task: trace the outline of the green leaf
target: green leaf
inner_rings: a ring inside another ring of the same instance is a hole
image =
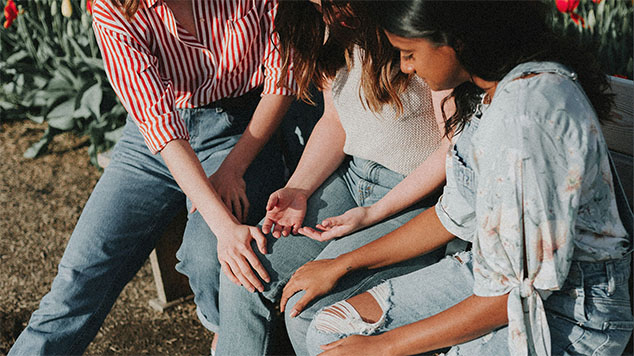
[[[72,129],[75,125],[75,121],[73,116],[75,109],[75,99],[71,98],[55,107],[55,108],[48,113],[47,117],[47,121],[50,126],[63,131],[67,131]]]
[[[92,85],[89,89],[85,91],[82,97],[80,102],[82,107],[86,107],[93,113],[95,118],[99,118],[101,116],[100,111],[100,107],[103,95],[100,83],[95,83],[97,84]]]
[[[47,128],[45,132],[38,142],[32,145],[27,149],[23,155],[23,157],[28,158],[35,158],[43,153],[46,149],[54,137],[58,132],[56,129]]]
[[[105,139],[108,141],[115,143],[120,139],[123,134],[124,127],[122,126],[112,131],[106,132],[104,135]]]
[[[15,53],[11,55],[4,61],[6,65],[12,65],[28,57],[28,53],[24,50],[20,50]]]

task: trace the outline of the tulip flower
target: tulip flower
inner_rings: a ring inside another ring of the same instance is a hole
[[[92,0],[86,0],[86,11],[90,14],[92,15]]]
[[[8,28],[17,17],[18,15],[18,10],[14,0],[8,0],[5,6],[4,11],[5,20],[4,25],[4,29]]]
[[[563,13],[568,13],[573,21],[577,24],[581,24],[582,27],[585,27],[585,21],[581,16],[574,12],[579,5],[580,0],[555,0],[557,9]],[[598,1],[592,0],[598,3]]]
[[[72,5],[70,0],[62,0],[61,8],[61,12],[64,17],[68,17],[67,18],[72,16]]]

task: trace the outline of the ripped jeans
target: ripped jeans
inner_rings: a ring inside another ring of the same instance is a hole
[[[544,303],[551,334],[551,349],[553,355],[571,354],[598,355],[621,355],[631,334],[633,323],[629,303],[628,279],[630,271],[630,256],[621,259],[602,262],[573,262],[566,282],[563,289],[552,294]],[[310,355],[316,355],[322,352],[319,346],[341,339],[353,334],[376,335],[429,317],[447,309],[472,295],[473,280],[471,252],[463,252],[450,256],[433,265],[403,276],[392,278],[380,286],[388,291],[377,294],[386,296],[383,301],[378,301],[384,311],[382,318],[376,325],[357,320],[344,324],[324,316],[324,311],[319,312],[310,325],[307,335],[307,344]],[[446,355],[509,355],[508,344],[508,327],[502,327],[486,335],[452,347]],[[583,305],[583,312],[579,313],[578,305]],[[349,332],[350,327],[357,328],[357,332]],[[337,330],[346,330],[343,334]]]

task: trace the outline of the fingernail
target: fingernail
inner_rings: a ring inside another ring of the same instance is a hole
[[[253,288],[249,288],[250,293],[254,293],[254,289]]]
[[[292,313],[291,311],[290,316],[294,318],[295,317],[299,314],[298,313],[296,310],[292,310]]]

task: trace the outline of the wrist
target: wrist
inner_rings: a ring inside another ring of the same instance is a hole
[[[333,260],[334,264],[334,271],[335,275],[341,277],[350,272],[356,269],[350,256],[350,252],[339,256]]]
[[[387,212],[380,206],[379,202],[378,202],[366,208],[366,221],[367,225],[365,226],[371,225],[377,223],[387,217]]]
[[[308,199],[308,198],[312,193],[309,189],[304,186],[300,184],[296,184],[292,181],[288,180],[290,181],[285,185],[285,187],[283,188],[291,190],[295,192],[304,196],[304,198]]]

